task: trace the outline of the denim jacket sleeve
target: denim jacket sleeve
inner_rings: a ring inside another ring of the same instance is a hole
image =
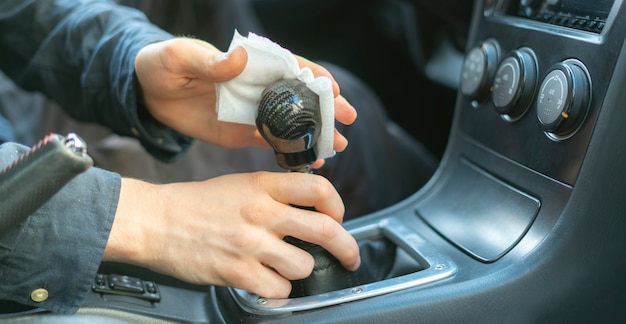
[[[76,312],[90,289],[100,264],[116,211],[121,187],[121,177],[117,174],[96,168],[92,168],[74,178],[47,202],[18,226],[0,235],[0,299],[45,309],[53,312],[69,314]],[[0,144],[0,170],[7,166],[29,148],[13,143]]]
[[[137,137],[149,152],[164,161],[175,159],[191,144],[190,139],[149,119],[140,121],[137,102],[136,82],[134,74],[134,59],[141,48],[150,43],[174,37],[150,24],[141,12],[117,5],[114,1],[78,0],[1,0],[0,5],[0,69],[20,86],[28,90],[37,90],[56,101],[78,120],[101,123],[118,133]],[[121,184],[119,174],[92,167],[88,172],[76,177],[49,201],[16,228],[0,236],[0,300],[8,300],[61,313],[73,313],[78,309],[89,290],[102,258],[117,206]],[[11,143],[0,144],[0,169],[27,148]],[[49,296],[38,295],[33,299],[30,294],[40,288],[45,290]]]
[[[140,49],[148,44],[175,37],[152,24],[142,12],[107,0],[2,0],[0,4],[0,69],[22,88],[41,92],[58,103],[72,116],[80,121],[101,123],[119,134],[138,138],[147,151],[160,160],[167,162],[177,159],[190,147],[192,140],[146,116],[147,112],[138,102],[139,91],[134,71],[135,58]]]

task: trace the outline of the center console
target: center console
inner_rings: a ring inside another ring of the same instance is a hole
[[[486,1],[476,14],[469,45],[462,68],[453,137],[436,193],[421,200],[416,209],[421,219],[457,247],[481,262],[495,262],[524,238],[530,244],[530,238],[541,239],[557,221],[575,185],[600,113],[613,78],[613,72],[623,45],[624,26],[620,17],[621,1],[585,2],[574,0],[516,1]]]

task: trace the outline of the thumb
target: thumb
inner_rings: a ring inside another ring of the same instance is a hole
[[[210,59],[205,61],[206,65],[202,65],[198,66],[198,71],[196,71],[198,78],[213,82],[224,82],[232,79],[241,73],[247,65],[248,55],[246,51],[243,47],[237,47],[229,52],[219,55],[215,55]]]

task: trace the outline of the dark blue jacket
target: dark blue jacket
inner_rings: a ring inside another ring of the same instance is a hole
[[[72,116],[80,121],[101,123],[119,134],[136,137],[149,152],[162,161],[172,161],[184,153],[191,143],[190,139],[162,125],[141,113],[142,106],[137,103],[136,79],[134,73],[134,60],[139,50],[147,44],[171,38],[172,35],[150,24],[141,12],[118,5],[112,1],[68,0],[1,0],[0,5],[0,69],[18,85],[27,90],[37,90],[57,102]],[[17,228],[0,237],[0,300],[8,300],[61,313],[72,313],[77,310],[90,288],[100,263],[116,210],[121,182],[118,174],[92,167],[88,172],[77,177],[47,203]],[[0,170],[27,148],[10,142],[13,138],[10,125],[0,116],[0,150]],[[30,293],[41,288],[48,292],[48,298],[40,302],[33,301]]]

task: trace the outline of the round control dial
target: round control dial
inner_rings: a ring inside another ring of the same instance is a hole
[[[483,101],[488,97],[490,90],[490,86],[499,57],[499,45],[493,40],[489,40],[478,46],[473,48],[468,51],[464,59],[462,67],[460,90],[462,94],[472,100]]]
[[[550,138],[560,140],[571,137],[581,125],[587,114],[589,107],[591,96],[591,80],[588,72],[584,65],[580,61],[574,60],[566,60],[551,67],[540,85],[537,103],[537,118],[542,128]]]
[[[499,64],[494,78],[493,91],[493,103],[496,110],[506,121],[514,121],[522,117],[527,110],[533,98],[537,80],[537,65],[534,53],[529,48],[523,48],[513,52]]]

